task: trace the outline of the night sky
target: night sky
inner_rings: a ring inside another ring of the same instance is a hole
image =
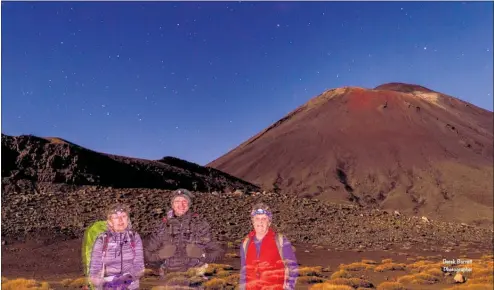
[[[373,87],[388,82],[403,82],[421,85],[462,99],[492,111],[493,101],[493,2],[464,3],[458,2],[279,2],[65,2],[36,3],[2,2],[1,10],[2,40],[1,80],[2,132],[9,135],[32,134],[39,136],[57,136],[97,151],[142,158],[158,159],[164,156],[174,156],[204,165],[227,152],[326,89],[347,86]]]

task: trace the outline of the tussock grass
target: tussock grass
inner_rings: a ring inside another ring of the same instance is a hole
[[[190,285],[190,281],[188,277],[182,276],[175,276],[166,281],[166,284],[170,286],[188,286]]]
[[[420,260],[408,265],[406,265],[406,269],[409,270],[414,273],[418,273],[422,272],[435,268],[440,269],[440,267],[444,266],[442,262],[434,262],[427,260]]]
[[[302,276],[323,276],[322,271],[323,273],[323,267],[321,266],[318,266],[314,267],[300,267],[298,271],[299,275]]]
[[[324,278],[316,276],[301,276],[303,277],[298,277],[297,281],[297,285],[302,284],[302,285],[311,284],[321,283],[327,281]]]
[[[83,286],[87,283],[87,278],[83,277],[82,277],[75,279],[71,281],[69,285],[70,287],[79,288]]]
[[[415,273],[417,274],[404,275],[406,276],[399,277],[397,281],[400,283],[407,284],[415,284],[422,285],[433,284],[439,282],[438,278],[432,275],[425,273]]]
[[[491,274],[491,276],[484,276],[476,278],[472,278],[468,280],[467,281],[468,284],[494,284],[494,278]]]
[[[194,275],[188,275],[194,273],[195,276],[195,270],[197,269],[188,269],[190,270],[190,274],[188,270],[188,272],[172,272],[168,273],[164,276],[164,280],[167,281],[168,281],[174,278],[179,277],[179,278],[181,277],[185,278],[193,276]]]
[[[355,290],[352,287],[344,285],[337,285],[324,283],[321,283],[313,285],[308,289],[312,290]]]
[[[490,254],[485,254],[483,255],[482,255],[480,259],[485,260],[494,260],[494,255]]]
[[[331,275],[331,279],[344,278],[351,278],[352,276],[352,274],[345,270],[339,270]]]
[[[224,278],[230,276],[231,274],[231,272],[229,271],[224,270],[220,269],[216,274],[216,277],[220,278]]]
[[[398,282],[383,282],[377,286],[377,290],[406,290],[406,287],[402,284]]]
[[[8,290],[20,290],[24,289],[33,290],[49,290],[50,288],[49,284],[46,282],[39,282],[33,279],[29,279],[20,278],[11,280],[3,279],[2,280],[1,289]],[[3,281],[6,280],[8,281]]]
[[[240,274],[232,274],[227,277],[223,278],[227,283],[227,284],[231,285],[236,286],[239,284],[240,278]]]
[[[448,288],[445,288],[445,290],[491,290],[493,289],[493,285],[491,284],[461,284],[463,285],[459,285]]]
[[[404,271],[406,267],[406,264],[400,263],[396,263],[390,262],[392,263],[386,263],[376,266],[374,269],[375,272],[396,271]]]
[[[375,268],[375,266],[361,262],[354,262],[356,263],[346,264],[340,264],[339,267],[340,269],[350,271],[358,271],[369,270]]]
[[[218,278],[214,278],[212,279],[207,281],[202,285],[206,288],[205,289],[215,290],[219,290],[224,289],[224,288],[227,284],[227,283],[224,279]]]
[[[374,265],[378,264],[379,263],[373,260],[365,259],[364,258],[361,262],[365,264]]]
[[[380,262],[383,264],[391,263],[394,261],[391,259],[384,259]]]
[[[335,278],[337,279],[332,279],[325,282],[325,283],[329,284],[338,285],[344,285],[349,286],[354,288],[361,287],[366,287],[364,288],[372,287],[372,283],[368,281],[358,278]]]
[[[66,278],[68,279],[64,279],[61,281],[61,285],[65,287],[69,286],[72,281],[72,279]]]

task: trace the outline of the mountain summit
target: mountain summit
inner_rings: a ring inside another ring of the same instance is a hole
[[[493,113],[456,98],[416,85],[400,83],[389,83],[370,89],[351,87],[331,89],[312,99],[223,156],[207,165],[266,188],[280,190],[287,193],[334,201],[388,209],[452,221],[492,225],[493,183]]]

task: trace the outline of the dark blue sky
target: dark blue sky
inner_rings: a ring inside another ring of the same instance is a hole
[[[455,96],[492,111],[493,101],[493,2],[464,3],[456,2],[227,2],[67,2],[33,3],[2,2],[2,132],[9,135],[30,134],[41,136],[58,136],[97,151],[151,159],[173,156],[204,164],[220,156],[326,89],[344,86],[374,87],[387,82],[407,82],[421,85]]]

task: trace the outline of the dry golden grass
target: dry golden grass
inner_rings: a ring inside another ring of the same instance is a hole
[[[166,281],[166,285],[167,284],[171,286],[189,286],[190,284],[190,280],[188,277],[182,276],[175,276]]]
[[[322,276],[323,268],[322,266],[317,266],[313,267],[300,267],[298,271],[299,275],[302,276]]]
[[[373,269],[375,268],[375,265],[372,265],[361,262],[354,262],[356,263],[346,264],[340,264],[339,267],[340,269],[350,271],[361,271]]]
[[[69,286],[72,281],[72,279],[66,278],[68,279],[64,279],[61,281],[61,285],[65,287]]]
[[[153,274],[154,273],[152,269],[145,269],[144,272],[144,276],[149,276]]]
[[[382,264],[391,263],[394,261],[391,259],[383,259],[381,262]]]
[[[398,282],[383,282],[377,286],[377,290],[406,290],[406,287],[400,283]]]
[[[216,276],[216,277],[220,278],[224,278],[230,276],[231,274],[231,272],[229,271],[223,270],[221,269],[217,271]]]
[[[10,290],[21,290],[25,289],[34,290],[49,290],[50,288],[49,284],[46,282],[39,282],[35,280],[31,279],[17,278],[19,279],[8,280],[4,282],[2,280],[1,289]]]
[[[213,279],[207,281],[202,285],[206,288],[205,289],[217,290],[216,289],[220,290],[225,288],[224,287],[228,284],[227,283],[224,279],[217,278],[213,278]]]
[[[240,274],[239,274],[235,273],[237,274],[232,274],[229,276],[224,278],[224,279],[227,283],[227,284],[235,286],[239,284],[240,278]]]
[[[468,284],[494,284],[494,278],[491,274],[491,276],[484,276],[476,278],[472,278],[468,280],[467,281]]]
[[[406,265],[406,269],[409,270],[414,273],[417,273],[426,271],[426,270],[435,268],[439,269],[443,266],[444,266],[442,262],[434,262],[427,260],[420,260],[408,265]]]
[[[321,283],[313,285],[308,289],[312,290],[355,290],[352,287],[344,285],[336,285],[324,283]]]
[[[415,284],[422,285],[433,284],[439,282],[438,278],[432,275],[425,273],[415,273],[417,274],[404,275],[406,276],[399,277],[397,281],[400,283],[407,284]]]
[[[70,284],[69,285],[70,287],[79,288],[83,286],[87,283],[87,279],[85,277],[82,277],[72,280]]]
[[[490,254],[485,254],[483,255],[482,255],[480,259],[485,260],[494,260],[494,255]]]
[[[343,285],[350,286],[354,288],[360,287],[364,287],[367,288],[372,286],[372,283],[368,281],[358,278],[335,278],[337,279],[332,279],[325,282],[325,283],[329,284],[338,285]]]
[[[189,269],[190,271],[190,273],[188,272],[172,272],[168,273],[164,276],[164,280],[167,281],[177,277],[184,277],[182,278],[191,277],[191,276],[195,275],[195,270],[197,269]],[[190,274],[192,274],[194,275],[190,275],[189,275]]]
[[[406,264],[400,263],[400,264],[390,262],[392,263],[386,263],[376,266],[374,269],[375,272],[396,271],[404,271],[406,267]]]
[[[463,285],[459,285],[448,288],[445,288],[445,290],[491,290],[493,289],[493,285],[491,284],[461,284]]]
[[[316,276],[301,276],[303,277],[298,277],[297,281],[297,285],[302,284],[300,285],[312,284],[321,283],[327,281],[324,278]]]
[[[8,281],[8,278],[2,276],[1,278],[1,282],[2,284]]]
[[[416,259],[417,258],[411,257],[407,257],[407,261],[415,261]]]
[[[336,272],[331,275],[331,279],[344,278],[350,278],[352,277],[351,273],[347,272],[349,271],[344,270],[340,270]]]
[[[365,264],[374,265],[378,264],[379,263],[373,260],[365,259],[364,258],[361,262]]]
[[[444,273],[438,268],[430,268],[425,271],[425,273],[435,277],[440,278],[444,276]]]

